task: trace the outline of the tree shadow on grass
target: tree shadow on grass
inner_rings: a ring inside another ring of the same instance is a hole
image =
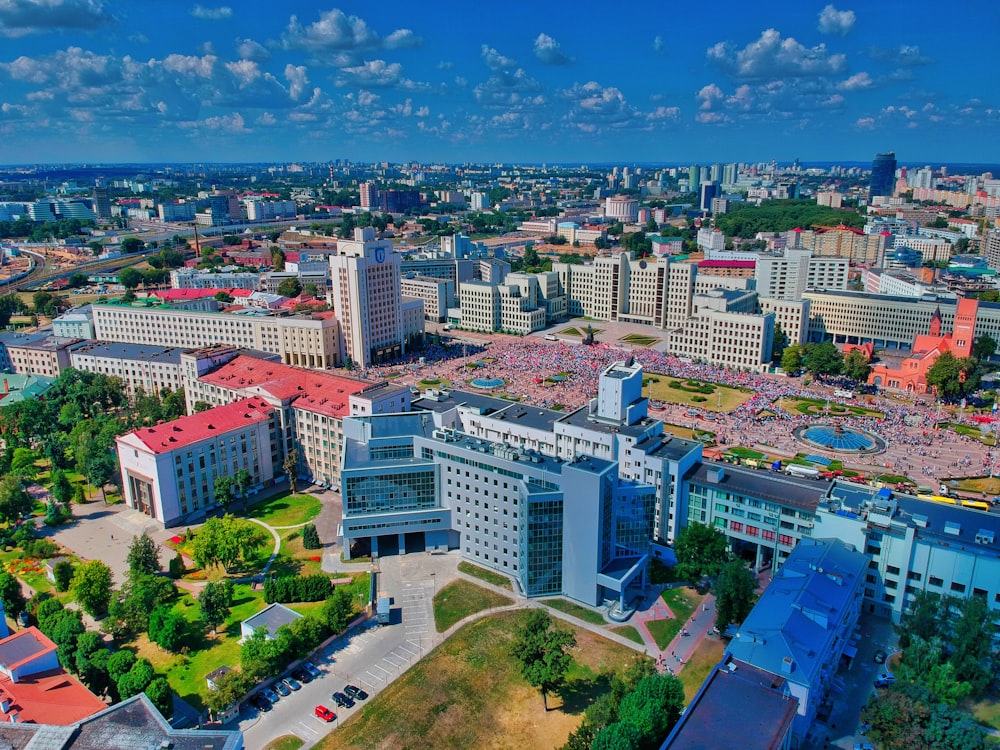
[[[583,678],[570,681],[557,692],[562,701],[561,709],[565,714],[576,715],[582,714],[600,695],[607,693],[610,689],[611,681],[610,676],[602,674],[592,678]]]

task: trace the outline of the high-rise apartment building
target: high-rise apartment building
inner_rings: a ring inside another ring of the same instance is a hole
[[[94,210],[98,219],[111,219],[111,206],[109,189],[103,185],[97,185],[94,189],[93,194],[94,206]]]
[[[698,193],[700,185],[700,175],[701,173],[699,165],[695,164],[689,168],[689,192],[693,192]]]
[[[376,183],[372,181],[367,181],[360,184],[359,188],[360,198],[360,204],[361,208],[370,210],[378,208],[378,191]]]
[[[895,181],[896,161],[894,152],[877,153],[872,163],[872,170],[870,182],[869,201],[876,196],[892,196],[894,189]]]
[[[333,305],[340,324],[342,350],[357,366],[364,367],[397,358],[403,354],[405,347],[401,318],[400,257],[394,253],[391,240],[376,240],[373,227],[355,228],[353,240],[338,242],[338,255],[330,257]]]

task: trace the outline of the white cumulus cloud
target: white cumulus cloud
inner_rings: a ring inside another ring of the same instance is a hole
[[[540,33],[534,42],[533,49],[534,54],[537,59],[544,63],[552,65],[563,65],[571,63],[573,59],[563,53],[560,43],[550,36],[544,33]]]
[[[856,18],[854,11],[850,10],[838,11],[831,3],[824,7],[819,16],[818,29],[823,33],[844,36],[850,32],[855,24]]]

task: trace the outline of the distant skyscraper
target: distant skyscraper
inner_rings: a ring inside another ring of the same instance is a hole
[[[102,219],[111,219],[111,206],[109,189],[103,185],[99,185],[94,188],[93,194],[94,204],[94,208],[97,218]]]
[[[698,193],[700,184],[700,169],[699,165],[695,164],[690,166],[689,175],[689,191]]]
[[[875,196],[892,196],[895,182],[896,161],[894,152],[876,154],[872,164],[872,171],[870,185],[869,200]]]
[[[360,207],[366,209],[378,209],[378,191],[376,183],[371,181],[365,181],[359,186],[360,200]]]
[[[719,185],[713,182],[708,182],[701,185],[700,190],[700,195],[699,208],[704,211],[711,210],[713,200],[719,196]]]

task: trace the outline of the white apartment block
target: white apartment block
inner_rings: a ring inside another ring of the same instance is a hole
[[[42,338],[30,337],[21,344],[11,340],[6,341],[6,352],[9,359],[11,371],[18,374],[43,376],[57,378],[62,370],[70,366],[70,347],[74,344],[78,343],[79,339],[64,338],[52,336]]]
[[[345,356],[363,368],[400,357],[406,351],[401,318],[400,259],[393,249],[391,240],[376,240],[374,228],[355,228],[354,240],[343,240],[338,243],[338,255],[330,257],[332,289],[331,298],[340,326],[340,342]]]
[[[254,311],[250,314],[210,312],[152,307],[148,308],[108,303],[94,305],[95,331],[99,340],[198,349],[220,344],[278,354],[286,364],[304,367],[326,369],[342,362],[339,340],[339,322],[331,312],[283,316],[273,316],[262,311]]]
[[[262,398],[247,398],[227,405],[151,427],[144,427],[116,438],[125,503],[167,527],[181,525],[204,515],[205,511],[215,506],[214,483],[219,476],[231,476],[243,468],[251,474],[251,488],[260,488],[274,483],[275,465],[272,459],[272,434],[276,434],[275,410]]]
[[[251,198],[244,198],[242,202],[248,221],[264,221],[282,218],[294,218],[298,212],[298,208],[296,202],[292,200],[268,201]]]
[[[919,251],[924,261],[948,261],[951,257],[953,245],[947,240],[937,237],[914,236],[910,235],[896,238],[893,247],[901,245]]]
[[[437,322],[444,322],[447,318],[447,310],[455,303],[455,286],[452,280],[416,276],[411,278],[405,277],[401,278],[401,294],[403,298],[421,299],[424,303],[424,315],[426,320]]]
[[[527,333],[544,328],[546,321],[546,308],[538,303],[538,282],[533,276],[524,274],[509,274],[507,284],[491,284],[484,281],[468,282],[460,285],[461,312],[461,324],[464,329],[486,332],[502,331],[510,333]]]
[[[692,316],[679,328],[669,332],[669,351],[675,355],[737,370],[765,372],[770,364],[773,347],[775,317],[773,313],[755,314],[751,311],[757,307],[757,294],[718,289],[704,295],[696,295],[692,302]]]
[[[180,358],[184,349],[136,344],[90,341],[73,346],[70,350],[70,365],[78,370],[106,375],[120,379],[124,383],[128,394],[135,394],[140,388],[145,394],[158,395],[164,390],[174,391],[184,386]]]
[[[720,230],[709,227],[704,227],[698,230],[697,239],[697,243],[698,247],[706,251],[722,251],[725,247],[725,238],[724,233]]]
[[[784,300],[761,297],[758,300],[760,312],[766,314],[770,313],[774,315],[776,330],[779,325],[788,340],[788,345],[797,345],[806,343],[807,339],[809,322],[809,300]]]
[[[846,289],[850,262],[848,258],[826,257],[815,257],[811,251],[800,249],[788,249],[780,256],[762,254],[757,260],[755,268],[756,287],[761,296],[779,299],[798,300],[807,289]]]
[[[170,276],[171,289],[241,289],[258,290],[260,282],[260,276],[256,271],[238,272],[222,270],[215,272],[208,270],[188,268],[171,269]]]
[[[92,310],[90,304],[70,310],[56,318],[52,322],[52,332],[54,336],[60,337],[82,339],[93,339],[95,335]]]

